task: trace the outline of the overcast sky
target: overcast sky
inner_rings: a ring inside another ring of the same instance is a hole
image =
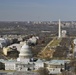
[[[54,21],[59,19],[67,21],[65,20],[72,20],[70,21],[76,20],[76,0],[0,0],[0,21]]]

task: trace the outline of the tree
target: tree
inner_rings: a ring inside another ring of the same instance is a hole
[[[4,63],[0,62],[0,70],[5,70],[5,66]]]
[[[39,68],[38,71],[40,75],[49,75],[49,71],[45,68]]]

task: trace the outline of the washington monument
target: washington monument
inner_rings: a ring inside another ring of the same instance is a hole
[[[58,34],[58,38],[61,38],[61,23],[59,18],[59,23]]]

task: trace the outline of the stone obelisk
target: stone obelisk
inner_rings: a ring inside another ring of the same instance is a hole
[[[58,34],[58,38],[61,38],[61,23],[59,18],[59,23]]]

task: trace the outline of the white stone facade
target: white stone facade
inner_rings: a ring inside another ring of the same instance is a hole
[[[5,70],[16,70],[16,62],[5,62]]]

